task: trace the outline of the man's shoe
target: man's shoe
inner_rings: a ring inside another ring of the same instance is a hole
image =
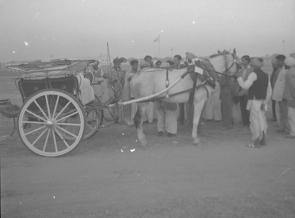
[[[295,139],[295,135],[288,134],[287,136],[286,134],[286,138],[288,138]]]
[[[176,135],[177,134],[169,133],[168,131],[167,136],[170,137],[175,137]]]
[[[255,140],[251,143],[246,146],[249,148],[259,148],[260,146],[259,147],[260,143],[260,142],[259,138]]]
[[[264,146],[266,145],[266,137],[264,132],[261,140],[260,139],[259,145]]]
[[[158,136],[163,136],[164,134],[164,132],[163,131],[159,131],[158,134]]]

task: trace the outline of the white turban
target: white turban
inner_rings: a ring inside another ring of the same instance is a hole
[[[285,61],[285,63],[286,65],[291,67],[295,67],[295,58],[291,57],[287,57]]]

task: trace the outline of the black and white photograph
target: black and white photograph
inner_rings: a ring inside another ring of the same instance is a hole
[[[0,0],[0,133],[1,217],[6,218],[295,218],[295,0]]]

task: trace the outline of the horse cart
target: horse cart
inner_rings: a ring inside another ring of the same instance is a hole
[[[23,102],[18,114],[17,127],[21,141],[33,152],[41,156],[54,157],[66,154],[76,148],[81,140],[89,138],[95,134],[102,122],[103,106],[97,98],[85,101],[81,88],[85,79],[82,72],[87,64],[80,61],[69,61],[62,64],[43,63],[36,66],[19,65],[9,68],[22,71],[20,78],[17,79],[16,83],[21,95]]]
[[[120,101],[120,96],[116,94],[107,101],[103,103],[93,94],[93,85],[88,78],[85,78],[83,73],[88,62],[84,63],[80,61],[66,61],[61,64],[53,64],[50,62],[41,62],[35,66],[25,65],[18,65],[9,68],[22,71],[21,76],[17,81],[17,86],[21,94],[23,105],[17,113],[18,117],[16,125],[21,141],[33,152],[39,155],[49,157],[57,157],[68,153],[78,146],[81,140],[89,138],[95,134],[103,122],[105,111],[109,114],[109,118],[115,118],[110,109],[118,105],[122,106],[134,103],[142,103],[152,101],[158,101],[194,90],[205,85],[209,81],[206,80],[192,87],[168,95],[168,91],[174,87],[189,74],[194,73],[195,67],[189,67],[187,70],[181,71],[177,79],[170,83],[167,79],[168,69],[165,69],[166,75],[166,87],[156,93],[142,97],[123,102]],[[110,83],[118,79],[107,79]],[[110,87],[115,90],[113,86]]]

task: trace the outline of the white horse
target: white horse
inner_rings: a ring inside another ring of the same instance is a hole
[[[188,90],[193,88],[194,82],[191,76],[187,74],[188,68],[180,69],[175,69],[171,70],[158,68],[145,68],[137,74],[133,76],[130,82],[130,89],[133,97],[136,99],[154,95],[156,93],[162,93],[160,92],[173,84],[174,86],[166,92],[152,99],[153,100],[159,100],[172,103],[183,103],[188,102],[191,95],[192,97],[194,107],[193,112],[193,122],[192,135],[194,144],[199,144],[200,140],[198,136],[198,127],[201,113],[207,99],[213,90],[213,88],[209,85],[206,82],[209,77],[202,82],[198,75],[197,78],[193,95],[192,96]],[[220,53],[211,56],[204,61],[200,61],[192,60],[195,68],[193,74],[202,74],[203,69],[199,67],[211,66],[210,75],[215,74],[213,75],[223,74],[223,76],[229,76],[236,73],[237,69],[236,53],[225,52]],[[147,145],[147,141],[143,129],[143,116],[148,105],[145,101],[138,103],[138,109],[134,119],[135,126],[136,126],[138,139],[143,146]],[[211,63],[206,65],[206,61],[209,61]],[[175,81],[179,80],[179,82]]]

